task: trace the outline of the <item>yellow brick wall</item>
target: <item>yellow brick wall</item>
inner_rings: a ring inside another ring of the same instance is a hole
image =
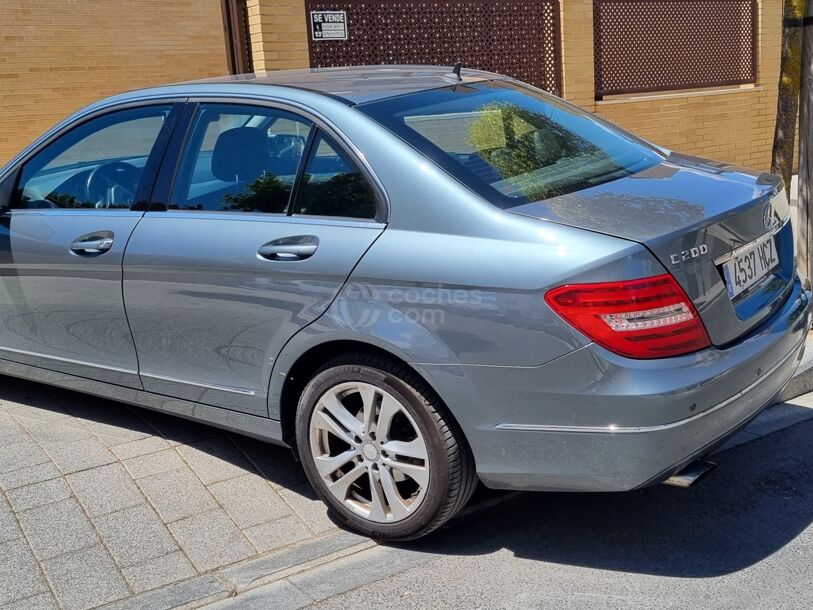
[[[780,47],[782,0],[759,0],[760,22],[758,82],[755,88],[733,92],[642,96],[631,99],[595,102],[593,39],[593,0],[561,0],[563,75],[563,91],[565,98],[665,147],[678,151],[735,163],[761,170],[769,168],[776,108]],[[254,63],[258,71],[308,66],[308,29],[304,0],[249,0]]]
[[[308,27],[304,0],[248,0],[247,5],[250,26],[252,53],[255,71],[260,72],[280,69],[305,68],[309,66]]]
[[[222,74],[227,71],[219,0],[25,0],[0,0],[0,164],[56,121],[89,102],[112,93],[154,84]],[[756,88],[731,92],[655,95],[595,102],[594,93],[592,0],[561,0],[564,97],[667,148],[762,169],[769,168],[775,115],[779,64],[782,0],[760,0],[760,26],[758,80]],[[252,53],[256,72],[308,66],[308,26],[304,0],[248,0]]]
[[[593,0],[562,0],[560,6],[563,95],[570,101],[592,111],[595,99],[594,50],[593,35]]]
[[[0,165],[58,120],[90,102],[110,94],[151,85],[225,74],[227,70],[221,8],[218,0],[0,0]]]

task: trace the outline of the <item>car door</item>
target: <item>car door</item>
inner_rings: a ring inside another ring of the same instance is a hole
[[[7,193],[0,209],[0,358],[116,384],[140,388],[136,354],[126,317],[121,290],[123,255],[128,239],[143,213],[130,208],[150,190],[172,123],[184,104],[154,103],[95,113],[49,139],[13,171],[14,187],[1,189]]]
[[[359,259],[385,228],[376,220],[378,196],[349,153],[302,115],[283,108],[242,103],[200,103],[194,112],[177,165],[168,162],[164,172],[173,172],[174,180],[159,177],[159,184],[172,182],[165,194],[156,193],[153,209],[163,200],[165,211],[148,211],[131,238],[124,258],[124,295],[139,360],[142,383],[147,391],[264,416],[268,414],[267,393],[272,365],[283,345],[294,333],[319,317],[333,300]],[[320,196],[312,189],[322,189],[321,209],[314,203],[308,213],[293,215],[296,200],[316,201]]]

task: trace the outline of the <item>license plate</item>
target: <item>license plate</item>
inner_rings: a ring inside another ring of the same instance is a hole
[[[766,278],[779,264],[777,251],[773,234],[758,239],[746,248],[740,251],[723,265],[723,271],[729,297],[733,300]]]

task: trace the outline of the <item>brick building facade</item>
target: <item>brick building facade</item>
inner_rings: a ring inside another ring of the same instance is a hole
[[[663,146],[679,151],[762,169],[769,168],[775,120],[781,44],[782,0],[757,0],[757,49],[756,82],[749,85],[630,95],[597,100],[595,87],[594,0],[560,0],[562,94],[564,98]],[[309,66],[308,18],[305,0],[248,0],[252,53],[256,69],[268,70]]]
[[[0,165],[53,124],[80,107],[107,95],[149,85],[219,75],[227,72],[221,8],[217,0],[37,0],[0,0]]]
[[[0,164],[58,119],[86,103],[111,93],[143,86],[227,73],[229,64],[223,34],[222,0],[41,0],[33,4],[20,0],[0,0]],[[744,85],[606,96],[596,96],[596,70],[594,0],[558,0],[558,53],[560,61],[560,93],[567,99],[667,148],[760,169],[769,167],[776,108],[780,52],[782,0],[755,0],[755,81]],[[308,0],[244,0],[252,67],[258,71],[311,66]],[[445,3],[423,2],[411,4],[431,7]]]

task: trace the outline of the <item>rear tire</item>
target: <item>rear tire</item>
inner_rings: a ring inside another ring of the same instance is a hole
[[[306,385],[299,402],[296,417],[296,436],[298,453],[309,481],[339,523],[359,533],[376,539],[405,540],[424,536],[442,525],[463,508],[476,488],[477,478],[472,457],[461,431],[432,389],[410,369],[384,357],[367,354],[350,354],[333,359],[322,367]]]

